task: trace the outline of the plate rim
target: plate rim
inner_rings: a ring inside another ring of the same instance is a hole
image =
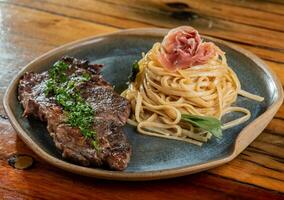
[[[244,55],[250,59],[269,76],[275,85],[277,95],[273,103],[269,106],[265,112],[260,115],[245,127],[238,135],[236,139],[232,150],[228,156],[222,158],[199,164],[168,169],[140,172],[135,172],[113,171],[96,168],[90,168],[81,166],[61,160],[52,156],[43,150],[37,143],[33,141],[23,129],[14,115],[10,107],[9,103],[14,94],[13,91],[17,86],[19,80],[22,75],[31,68],[38,63],[65,50],[70,50],[94,41],[104,37],[110,37],[116,35],[156,36],[164,36],[170,29],[156,28],[136,28],[134,29],[127,29],[105,34],[101,34],[81,39],[62,45],[47,52],[33,60],[21,69],[8,86],[4,95],[3,102],[4,109],[7,114],[12,125],[20,137],[27,145],[30,148],[42,159],[46,161],[50,164],[67,171],[86,176],[114,180],[126,180],[130,181],[162,179],[176,177],[190,174],[209,169],[228,162],[235,158],[240,153],[256,138],[271,120],[283,102],[283,91],[281,83],[275,74],[259,57],[248,51],[234,44],[212,37],[204,36],[202,35],[203,38],[218,42]],[[252,129],[254,133],[249,135]]]

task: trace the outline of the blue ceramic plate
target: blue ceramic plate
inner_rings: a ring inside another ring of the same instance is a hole
[[[4,100],[5,109],[13,125],[25,143],[41,157],[50,163],[60,168],[76,173],[84,175],[108,179],[131,180],[144,180],[166,178],[184,175],[208,169],[222,164],[231,160],[236,156],[257,137],[271,119],[281,104],[283,96],[281,86],[278,80],[270,70],[260,59],[248,52],[240,48],[216,39],[204,37],[205,40],[212,41],[222,49],[226,53],[229,64],[237,74],[244,89],[255,94],[265,97],[265,101],[260,103],[255,102],[246,98],[238,97],[236,104],[240,106],[248,108],[252,114],[250,120],[243,124],[225,131],[221,140],[213,139],[201,147],[183,142],[142,135],[137,132],[135,127],[126,124],[124,129],[133,148],[133,153],[128,168],[122,172],[116,172],[107,170],[92,168],[87,168],[70,163],[62,158],[60,153],[55,147],[46,129],[46,125],[40,121],[23,118],[22,115],[23,110],[17,99],[17,94],[16,90],[19,79],[25,72],[29,71],[40,72],[49,69],[56,60],[65,55],[73,56],[77,58],[87,59],[92,63],[104,64],[103,73],[104,78],[114,85],[117,92],[121,92],[127,87],[126,83],[131,70],[132,62],[141,58],[141,53],[149,50],[155,42],[161,41],[167,30],[161,29],[136,29],[134,30],[128,30],[107,35],[90,38],[65,45],[49,52],[28,64],[17,76],[10,85],[6,93]],[[237,117],[235,113],[225,116],[223,120],[228,120]]]

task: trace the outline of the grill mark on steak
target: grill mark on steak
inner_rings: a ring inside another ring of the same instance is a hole
[[[47,128],[49,133],[53,139],[55,145],[62,153],[63,157],[84,166],[96,166],[101,167],[106,166],[115,170],[122,170],[126,168],[130,158],[131,152],[131,148],[123,132],[122,127],[126,122],[130,113],[130,105],[128,101],[113,91],[112,86],[101,77],[100,72],[102,65],[90,65],[86,60],[80,60],[70,57],[64,57],[61,60],[70,65],[66,73],[69,77],[75,74],[79,76],[87,72],[91,75],[91,79],[78,85],[78,89],[82,97],[86,100],[96,113],[93,127],[96,132],[96,141],[99,147],[99,151],[92,147],[92,140],[83,136],[78,127],[72,127],[66,123],[66,117],[61,106],[57,104],[53,96],[46,96],[44,93],[45,84],[49,77],[48,72],[38,73],[29,72],[24,75],[19,82],[18,91],[18,97],[24,109],[23,116],[33,116],[43,121],[47,121]]]

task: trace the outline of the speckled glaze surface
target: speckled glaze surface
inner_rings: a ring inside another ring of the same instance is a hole
[[[104,78],[114,85],[117,92],[121,92],[127,87],[126,83],[131,70],[131,66],[134,61],[140,59],[142,52],[147,52],[155,42],[160,41],[167,31],[163,29],[141,29],[139,30],[132,30],[86,39],[79,42],[72,43],[51,51],[29,64],[22,70],[11,84],[7,91],[4,101],[4,105],[7,113],[14,127],[18,132],[21,138],[40,156],[52,164],[63,169],[84,175],[108,179],[131,180],[141,180],[166,178],[184,175],[208,169],[219,165],[229,161],[239,154],[262,130],[272,117],[280,105],[283,97],[282,91],[277,79],[265,65],[255,56],[239,48],[230,45],[222,41],[211,38],[203,38],[206,40],[215,42],[226,54],[227,58],[229,64],[237,74],[244,90],[265,97],[265,101],[260,103],[242,97],[238,97],[236,105],[248,108],[252,114],[250,120],[243,124],[227,130],[223,132],[223,138],[219,140],[213,139],[201,147],[178,141],[165,139],[142,135],[137,132],[135,127],[126,124],[124,129],[132,146],[133,152],[128,168],[122,172],[115,172],[107,170],[83,167],[70,163],[62,158],[59,151],[55,147],[45,127],[47,125],[35,119],[27,119],[22,117],[23,110],[17,99],[17,82],[24,72],[29,71],[41,72],[50,68],[55,61],[64,55],[74,56],[76,58],[87,59],[92,63],[104,64],[103,73]],[[236,113],[227,115],[223,118],[223,122],[237,117]],[[252,128],[256,126],[259,128]]]

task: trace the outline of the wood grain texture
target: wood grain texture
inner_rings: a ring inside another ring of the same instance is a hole
[[[282,13],[272,13],[267,10],[261,10],[249,7],[234,4],[234,6],[227,1],[215,1],[205,0],[201,2],[192,0],[182,0],[178,1],[172,0],[165,0],[161,3],[165,3],[169,9],[178,10],[182,7],[182,10],[196,13],[202,15],[206,16],[238,23],[243,24],[279,31],[284,31],[284,27],[282,23],[278,22],[284,20],[284,12],[283,6],[280,5],[278,9],[282,10]],[[206,6],[202,5],[206,4]],[[222,13],[222,15],[219,14]]]
[[[126,0],[83,0],[79,1],[71,0],[0,0],[0,99],[2,100],[4,91],[10,81],[23,66],[41,54],[65,43],[88,36],[116,31],[120,29],[140,27],[173,27],[184,24],[194,26],[203,34],[226,40],[237,44],[261,57],[277,74],[284,86],[284,35],[283,31],[284,23],[284,6],[283,1],[270,1],[248,0],[244,1],[232,0],[195,1],[175,0],[138,0],[134,1]],[[5,118],[2,105],[0,105],[0,199],[63,199],[88,199],[92,198],[103,199],[163,199],[167,198],[180,199],[190,198],[197,199],[283,199],[284,187],[284,109],[283,105],[265,130],[243,153],[230,163],[209,171],[189,176],[163,181],[132,183],[104,181],[77,176],[54,168],[37,158],[21,141]],[[36,157],[37,163],[33,169],[25,171],[18,171],[7,165],[7,158],[15,152],[22,153],[27,153]]]

